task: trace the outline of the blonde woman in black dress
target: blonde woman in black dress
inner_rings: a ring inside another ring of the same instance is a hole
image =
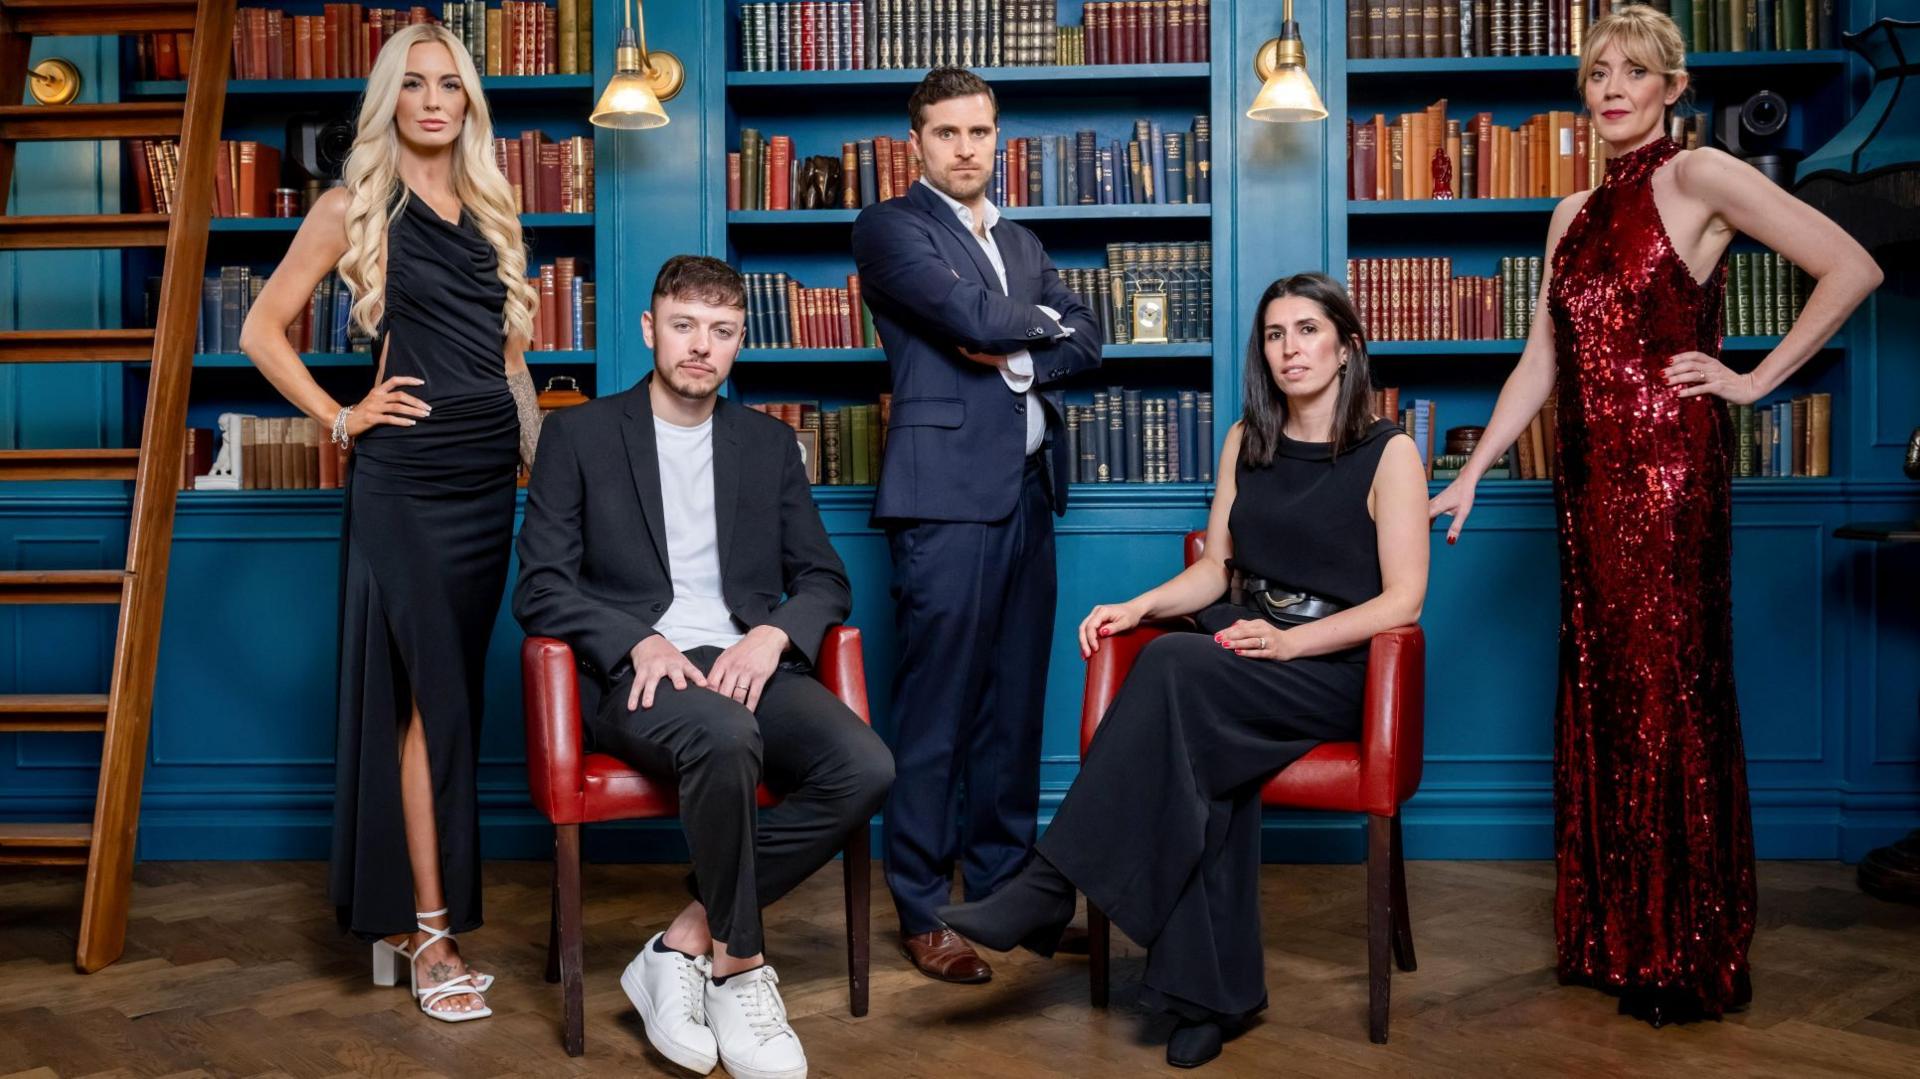
[[[494,163],[490,117],[472,60],[458,40],[439,25],[415,25],[388,39],[370,73],[343,186],[319,198],[248,316],[241,347],[284,396],[354,449],[346,483],[336,808],[330,890],[344,927],[372,943],[375,982],[394,985],[404,958],[421,1011],[441,1021],[465,1021],[488,1016],[483,994],[493,981],[464,962],[451,936],[481,925],[476,770],[485,652],[502,594],[512,538],[516,458],[531,460],[539,419],[524,355],[537,298],[524,280],[526,256],[512,191]],[[336,268],[353,293],[352,322],[375,337],[380,365],[372,392],[354,404],[336,402],[303,365],[285,334],[325,275]]]

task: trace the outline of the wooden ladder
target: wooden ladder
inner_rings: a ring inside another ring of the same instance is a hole
[[[114,962],[123,949],[176,496],[184,447],[184,427],[234,17],[235,0],[0,0],[0,212],[5,206],[18,141],[179,138],[180,162],[174,214],[0,216],[0,250],[165,248],[155,329],[0,330],[0,363],[151,362],[151,380],[138,449],[21,449],[0,451],[0,480],[130,480],[134,483],[124,570],[0,571],[0,604],[120,604],[109,690],[104,694],[0,694],[0,732],[99,731],[103,734],[97,795],[92,823],[0,824],[0,863],[87,866],[75,963],[88,973]],[[22,106],[31,40],[39,35],[94,36],[150,31],[193,32],[185,101]]]

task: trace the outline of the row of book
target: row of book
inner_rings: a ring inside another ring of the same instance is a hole
[[[1118,242],[1106,245],[1107,267],[1060,269],[1061,281],[1093,311],[1106,344],[1132,344],[1132,304],[1138,293],[1163,294],[1166,306],[1166,336],[1170,342],[1210,340],[1212,321],[1211,243],[1207,240],[1166,243]]]
[[[1728,335],[1783,335],[1789,332],[1799,316],[1811,291],[1811,278],[1776,252],[1737,252],[1729,256],[1721,332]]]
[[[1607,0],[1349,0],[1347,7],[1347,42],[1349,58],[1395,59],[1400,58],[1523,56],[1578,54],[1585,29],[1607,6]]]
[[[556,140],[539,131],[524,131],[517,138],[495,137],[494,145],[496,163],[513,189],[517,207],[520,213],[591,213],[595,211],[594,140],[586,136],[571,136]]]
[[[1399,58],[1579,55],[1586,27],[1610,9],[1609,0],[1350,0],[1347,6],[1347,38],[1349,58]],[[1673,17],[1690,51],[1791,50],[1834,47],[1834,9],[1830,0],[1642,0]]]
[[[534,337],[528,347],[536,352],[595,348],[596,301],[594,284],[580,275],[574,258],[564,257],[539,267],[528,280],[539,295]],[[196,353],[238,353],[242,328],[269,275],[246,265],[227,265],[203,279],[201,317],[196,332]],[[288,340],[298,352],[308,353],[370,352],[371,341],[350,323],[351,292],[336,273],[329,273],[316,287],[308,305],[287,329]],[[147,325],[152,325],[160,278],[154,277],[147,280]]]
[[[1172,204],[1208,203],[1211,197],[1211,143],[1209,119],[1197,115],[1186,132],[1162,132],[1157,121],[1136,120],[1129,140],[1112,140],[1103,149],[1097,132],[1013,138],[995,152],[995,170],[987,196],[1000,207],[1059,205]],[[790,136],[765,136],[754,128],[742,128],[739,150],[727,156],[727,209],[766,210],[859,208],[904,194],[921,173],[921,163],[908,140],[886,136],[843,142],[836,176],[830,176],[825,198],[800,196],[805,164],[795,154]]]
[[[1586,115],[1560,110],[1535,115],[1514,128],[1494,123],[1490,112],[1477,113],[1465,124],[1445,116],[1447,103],[1444,99],[1420,112],[1403,114],[1390,123],[1383,114],[1347,125],[1348,199],[1364,201],[1451,198],[1559,198],[1597,186],[1604,173],[1605,154]]]
[[[240,332],[254,301],[259,297],[269,275],[245,265],[227,265],[202,279],[201,316],[196,331],[196,353],[240,353]],[[351,293],[336,273],[328,273],[316,286],[307,306],[287,329],[288,340],[301,353],[371,352],[371,340],[350,324]],[[154,276],[147,281],[147,325],[152,326],[160,279]]]
[[[1497,276],[1453,276],[1450,256],[1415,257],[1348,259],[1346,269],[1350,290],[1369,341],[1420,340],[1479,340],[1527,337],[1540,285],[1541,256],[1501,257]]]
[[[1113,0],[1084,3],[1080,27],[1061,26],[1058,0],[784,0],[740,4],[736,27],[741,71],[785,71],[894,69],[955,65],[970,68],[1080,64],[1204,62],[1209,58],[1210,17],[1208,0]]]
[[[282,207],[298,206],[297,193],[280,187],[281,157],[278,148],[251,140],[221,140],[217,148],[213,216],[262,218],[294,215],[276,212]],[[177,139],[124,139],[137,203],[141,213],[173,213],[180,163]],[[276,200],[276,192],[283,192],[284,196]]]
[[[744,346],[751,348],[874,348],[879,344],[871,316],[862,301],[858,274],[848,274],[845,287],[803,287],[786,272],[749,272],[742,275],[746,278],[747,322]]]
[[[1672,16],[1686,41],[1688,51],[1752,51],[1827,49],[1838,48],[1836,6],[1832,0],[1643,0]]]
[[[1812,393],[1766,404],[1727,404],[1735,438],[1734,477],[1824,477],[1831,474],[1831,443],[1832,395],[1827,393]]]
[[[810,483],[829,486],[874,484],[878,480],[890,410],[891,394],[880,394],[878,402],[823,409],[817,401],[756,403],[747,406],[773,416],[792,426],[800,442]]]
[[[1213,405],[1211,392],[1183,390],[1172,396],[1149,394],[1139,390],[1114,387],[1093,394],[1091,404],[1067,404],[1064,417],[1071,458],[1075,463],[1070,481],[1081,483],[1212,483]]]
[[[1210,57],[1210,0],[1093,0],[1083,5],[1082,18],[1087,53],[1086,64],[1172,63],[1207,62]]]
[[[225,471],[216,472],[217,432],[208,428],[189,428],[182,462],[181,489],[301,490],[341,488],[346,467],[347,449],[332,445],[330,434],[319,421],[303,416],[264,416],[234,414],[231,439],[238,444],[226,447]]]
[[[507,0],[490,9],[483,0],[449,0],[437,20],[423,3],[407,8],[377,8],[359,4],[322,4],[318,16],[246,6],[233,13],[233,79],[364,79],[389,38],[416,23],[441,22],[465,45],[476,69],[483,75],[574,75],[593,70],[593,5],[591,0],[560,0],[553,4]],[[139,79],[182,79],[187,76],[194,35],[183,31],[139,34],[134,38],[134,67]]]

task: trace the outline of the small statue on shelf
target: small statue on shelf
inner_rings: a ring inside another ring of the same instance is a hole
[[[1438,200],[1452,200],[1454,196],[1451,185],[1452,177],[1452,164],[1444,147],[1437,147],[1432,158],[1430,169],[1432,181],[1432,198]]]

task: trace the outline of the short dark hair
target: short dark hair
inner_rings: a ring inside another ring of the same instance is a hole
[[[684,254],[671,257],[662,267],[653,286],[650,305],[665,297],[700,302],[716,306],[745,308],[745,284],[740,272],[725,262],[709,256]]]
[[[981,78],[965,68],[950,66],[944,66],[931,69],[910,95],[908,106],[911,130],[917,131],[922,127],[924,110],[933,104],[956,98],[982,94],[988,98],[996,125],[998,116],[997,103],[992,88]]]

